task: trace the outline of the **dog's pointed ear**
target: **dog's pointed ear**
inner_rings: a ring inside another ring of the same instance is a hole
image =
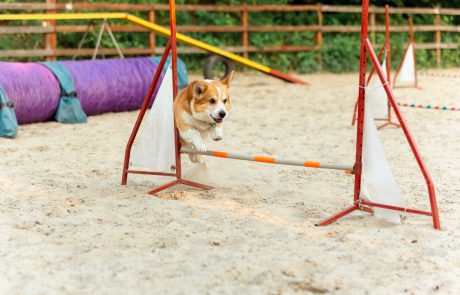
[[[201,81],[194,81],[191,86],[192,95],[194,96],[198,96],[198,97],[205,93],[207,89],[208,85],[205,83]]]
[[[233,69],[221,82],[221,83],[226,85],[229,86],[230,82],[233,78],[235,72]]]

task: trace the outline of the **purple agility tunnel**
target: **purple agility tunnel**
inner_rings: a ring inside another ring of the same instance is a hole
[[[115,112],[139,109],[144,99],[157,68],[157,63],[150,58],[137,58],[71,61],[65,61],[59,62],[65,67],[72,77],[76,92],[84,111],[88,115],[94,115],[109,112]],[[20,124],[51,120],[55,113],[59,102],[60,92],[60,85],[57,79],[47,67],[38,63],[0,62],[0,82],[9,98],[14,104],[15,113]],[[181,78],[187,80],[187,76]]]
[[[109,112],[117,112],[137,109],[141,106],[157,68],[153,61],[147,58],[131,58],[127,59],[96,60],[80,61],[65,61],[60,63],[69,71],[73,79],[76,92],[83,109],[87,115],[94,115]]]

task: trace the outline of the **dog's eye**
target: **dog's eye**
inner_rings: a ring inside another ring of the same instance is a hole
[[[224,99],[223,102],[225,105],[227,103],[227,99]]]
[[[212,104],[215,104],[216,102],[217,101],[213,98],[212,98],[208,101]]]

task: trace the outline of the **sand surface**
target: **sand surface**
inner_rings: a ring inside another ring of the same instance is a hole
[[[179,187],[155,196],[145,194],[149,189],[165,182],[165,178],[131,175],[127,186],[120,185],[124,147],[138,112],[110,114],[91,117],[87,125],[63,125],[52,122],[20,126],[20,136],[14,140],[0,139],[0,293],[5,294],[334,294],[458,294],[460,287],[460,112],[435,111],[404,108],[402,110],[431,172],[436,186],[443,231],[433,231],[430,217],[410,215],[398,226],[359,212],[326,227],[314,227],[315,222],[352,203],[353,177],[342,172],[308,169],[208,158],[208,173],[198,178],[216,188],[208,191]],[[314,160],[354,162],[355,132],[350,123],[357,92],[358,74],[317,74],[300,77],[312,83],[310,88],[288,84],[266,76],[248,73],[238,73],[232,87],[233,108],[224,128],[224,141],[209,143],[209,148]],[[401,190],[411,207],[427,210],[429,206],[425,183],[400,128],[387,128],[380,132],[388,158]],[[397,89],[396,93],[402,102],[428,103],[460,106],[460,79],[420,77],[421,89]],[[183,157],[185,174],[193,178],[195,168]]]

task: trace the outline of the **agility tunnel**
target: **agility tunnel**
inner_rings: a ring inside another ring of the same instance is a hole
[[[4,102],[1,109],[12,108],[19,124],[47,121],[54,119],[61,122],[73,123],[84,122],[86,118],[77,117],[74,121],[59,120],[56,115],[61,106],[67,109],[69,105],[74,108],[81,108],[82,116],[139,109],[144,99],[157,68],[159,58],[140,57],[140,58],[68,61],[37,63],[0,62],[0,85],[3,89],[2,95]],[[178,61],[178,77],[179,87],[184,87],[188,82],[187,71],[183,61]]]

